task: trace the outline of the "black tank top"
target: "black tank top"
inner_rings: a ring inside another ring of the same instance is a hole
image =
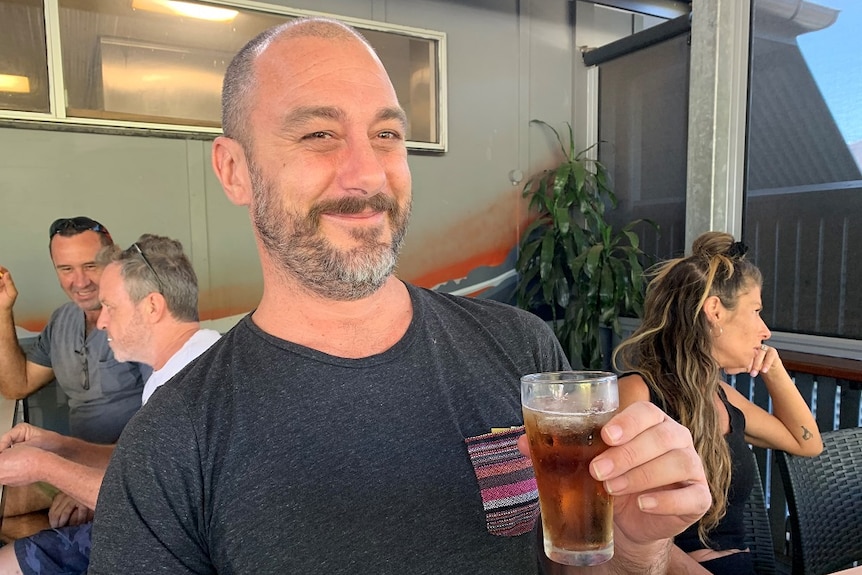
[[[745,422],[744,414],[729,402],[723,389],[718,387],[719,396],[729,415],[730,421],[730,432],[724,436],[729,447],[732,466],[731,483],[728,491],[726,513],[719,523],[708,535],[711,548],[716,550],[745,549],[744,507],[752,489],[755,478],[755,471],[752,460],[748,453],[749,447],[744,438]],[[699,549],[706,548],[699,539],[697,530],[699,523],[695,523],[675,538],[675,544],[686,553]],[[651,389],[649,400],[663,409],[672,417],[678,420],[678,416],[668,411],[658,400]]]

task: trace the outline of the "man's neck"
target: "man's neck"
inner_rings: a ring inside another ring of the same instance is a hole
[[[162,369],[165,365],[188,341],[193,335],[199,331],[200,327],[198,322],[178,322],[171,325],[164,331],[157,336],[154,341],[154,352],[151,367],[156,371]]]
[[[264,331],[282,339],[332,355],[347,358],[360,358],[378,354],[388,349],[400,340],[406,331],[412,318],[412,303],[406,286],[399,280],[391,276],[383,286],[370,296],[354,301],[337,301],[324,298],[281,278],[278,282],[265,282],[264,295],[253,317],[254,322]]]
[[[85,324],[85,336],[89,336],[92,330],[96,328],[97,321],[101,312],[101,308],[96,310],[84,310]]]

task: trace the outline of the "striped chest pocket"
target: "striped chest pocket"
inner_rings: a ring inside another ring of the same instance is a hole
[[[485,514],[488,531],[493,535],[504,536],[517,536],[531,531],[534,527],[539,514],[538,493],[530,459],[522,456],[517,447],[517,440],[525,431],[521,426],[500,432],[495,432],[469,438],[465,440],[470,458],[477,478]]]

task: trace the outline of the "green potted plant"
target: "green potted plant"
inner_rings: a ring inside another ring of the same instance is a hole
[[[620,335],[619,316],[626,314],[641,315],[644,297],[643,266],[644,253],[639,247],[639,239],[633,230],[638,224],[656,225],[647,219],[634,220],[617,232],[605,218],[605,209],[616,207],[616,196],[609,187],[607,170],[602,164],[588,157],[589,148],[576,153],[572,126],[568,124],[568,150],[556,129],[541,120],[531,120],[551,130],[559,143],[563,159],[560,164],[533,177],[524,185],[523,196],[529,199],[529,207],[537,216],[524,231],[516,264],[519,277],[517,292],[518,306],[537,313],[551,322],[567,356],[574,368],[607,369],[610,361],[607,351],[603,354],[601,327]]]

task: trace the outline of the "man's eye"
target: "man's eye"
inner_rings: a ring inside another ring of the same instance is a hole
[[[325,139],[330,137],[330,134],[326,132],[322,131],[316,131],[318,132],[313,132],[304,137],[304,139]]]
[[[379,136],[380,138],[387,139],[400,140],[401,136],[399,132],[393,131],[387,131],[380,132]]]

